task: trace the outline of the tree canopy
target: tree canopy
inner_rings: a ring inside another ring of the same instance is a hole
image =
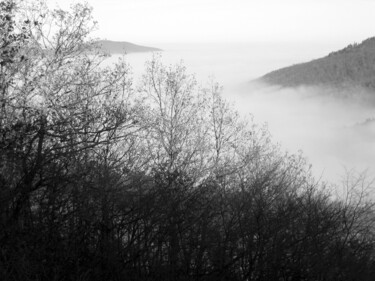
[[[366,178],[350,176],[345,184],[345,196],[333,196],[327,187],[313,178],[304,157],[283,152],[273,144],[267,129],[242,116],[222,97],[220,85],[211,80],[206,87],[200,87],[182,64],[165,66],[157,55],[147,63],[139,87],[133,86],[130,68],[123,59],[106,68],[102,63],[106,58],[89,37],[95,25],[91,15],[92,9],[85,4],[75,4],[69,11],[49,9],[45,2],[8,1],[0,3],[0,107],[0,280],[372,280],[374,273],[374,217],[372,203],[365,200]]]

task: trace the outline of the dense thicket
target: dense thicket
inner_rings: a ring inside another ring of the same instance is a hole
[[[324,186],[314,181],[302,157],[282,153],[270,141],[266,130],[241,117],[220,95],[220,87],[212,81],[207,88],[200,88],[182,65],[165,67],[157,57],[148,63],[141,84],[134,89],[127,65],[122,61],[108,68],[101,67],[104,58],[87,37],[92,29],[91,10],[85,5],[75,5],[70,12],[48,10],[43,3],[15,5],[12,1],[2,1],[0,7],[1,50],[0,83],[0,280],[372,280],[375,273],[372,205],[364,201],[364,180],[347,181],[345,197],[331,196]]]

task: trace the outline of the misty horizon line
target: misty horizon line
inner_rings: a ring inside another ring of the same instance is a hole
[[[249,44],[283,44],[287,45],[291,44],[302,45],[312,44],[317,45],[334,46],[336,45],[344,47],[348,45],[353,44],[359,43],[366,39],[371,37],[371,36],[364,38],[358,40],[350,40],[352,41],[344,40],[275,40],[258,40],[254,39],[234,40],[188,40],[184,41],[178,40],[142,40],[123,37],[94,37],[95,40],[105,40],[117,42],[127,42],[139,45],[162,44],[176,44],[181,45],[188,44],[186,45],[195,44],[219,44],[226,45]]]

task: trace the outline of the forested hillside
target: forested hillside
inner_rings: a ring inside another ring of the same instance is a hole
[[[291,280],[373,280],[375,272],[373,204],[365,199],[369,185],[364,177],[348,174],[341,189],[345,192],[331,194],[329,187],[313,179],[303,156],[286,154],[272,143],[267,129],[242,117],[222,98],[219,85],[212,81],[203,89],[182,65],[165,66],[158,56],[147,63],[140,87],[134,88],[129,66],[122,60],[108,68],[101,65],[105,57],[88,35],[95,28],[88,5],[77,4],[69,11],[49,10],[43,2],[9,1],[0,2],[0,105],[0,280]]]
[[[280,69],[269,73],[260,78],[270,84],[280,85],[286,87],[293,87],[306,85],[311,86],[329,86],[342,88],[361,87],[371,90],[375,90],[375,37],[363,41],[361,44],[353,44],[339,51],[331,53],[326,57]]]

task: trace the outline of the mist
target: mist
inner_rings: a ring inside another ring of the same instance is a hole
[[[371,163],[375,156],[374,140],[375,136],[375,123],[372,119],[374,115],[374,104],[366,93],[348,92],[344,93],[330,89],[307,87],[302,87],[295,89],[285,89],[263,85],[250,85],[237,92],[237,107],[240,112],[251,112],[256,122],[266,122],[275,142],[280,143],[281,147],[293,153],[301,150],[312,167],[313,174],[319,179],[337,184],[348,170],[354,170],[361,173],[366,170],[369,176],[375,175],[375,165]],[[352,97],[358,94],[358,98]]]
[[[371,177],[375,176],[375,165],[372,160],[375,159],[375,122],[371,119],[375,117],[375,105],[370,94],[358,90],[346,91],[313,87],[283,88],[254,82],[258,78],[270,71],[283,67],[321,57],[340,47],[321,43],[302,45],[290,43],[262,43],[252,44],[172,44],[155,46],[163,49],[162,60],[166,65],[182,62],[187,66],[188,72],[195,75],[198,82],[204,87],[211,77],[223,86],[223,95],[234,104],[238,111],[245,115],[250,113],[257,124],[266,124],[273,138],[273,142],[278,143],[282,150],[297,154],[301,151],[311,165],[313,174],[318,179],[332,183],[338,183],[348,170],[354,170],[360,172],[367,170],[367,174]],[[126,58],[133,70],[136,85],[142,74],[145,61],[152,59],[152,54],[148,53],[127,55]],[[110,59],[116,60],[116,56]]]

